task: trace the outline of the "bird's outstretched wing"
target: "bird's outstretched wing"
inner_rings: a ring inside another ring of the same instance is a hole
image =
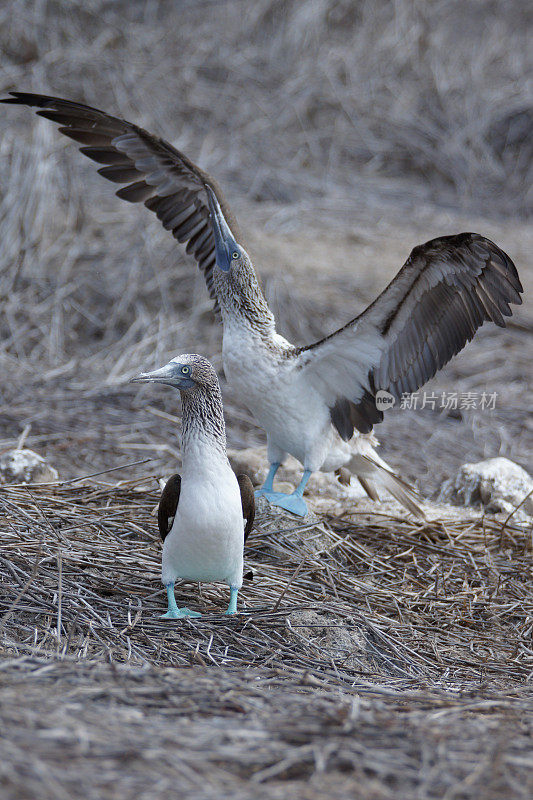
[[[167,535],[170,533],[178,505],[181,491],[181,478],[179,474],[174,474],[167,482],[163,490],[158,507],[158,526],[162,541],[164,541]]]
[[[243,517],[246,521],[244,533],[244,541],[245,543],[252,528],[255,516],[255,496],[252,482],[247,474],[239,474],[237,478],[240,490]]]
[[[11,97],[0,102],[38,107],[37,114],[60,124],[59,131],[82,145],[79,149],[82,153],[103,166],[98,171],[102,176],[115,183],[126,184],[115,193],[129,202],[141,202],[159,218],[166,229],[181,243],[187,243],[186,251],[193,255],[204,274],[211,297],[216,301],[212,283],[212,272],[215,261],[214,239],[209,218],[209,210],[205,186],[209,185],[216,195],[229,226],[237,238],[238,234],[235,220],[216,181],[166,141],[125,120],[114,117],[90,106],[59,98],[31,93],[11,92]]]
[[[520,304],[522,288],[517,271],[509,256],[490,240],[476,233],[462,233],[457,235],[441,237],[415,247],[396,277],[365,311],[342,328],[314,344],[296,351],[299,366],[313,385],[328,401],[333,423],[343,438],[349,440],[355,428],[367,433],[374,423],[382,420],[383,414],[375,405],[375,395],[378,390],[387,390],[397,399],[403,394],[416,391],[471,340],[478,328],[486,321],[492,321],[501,327],[505,326],[504,317],[511,315],[510,303]]]

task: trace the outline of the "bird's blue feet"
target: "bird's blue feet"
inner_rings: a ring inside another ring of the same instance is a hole
[[[272,485],[273,477],[279,465],[272,463],[269,474],[262,489],[255,492],[255,497],[264,496],[267,501],[292,513],[298,516],[304,517],[307,513],[307,506],[302,496],[306,485],[311,474],[311,470],[305,470],[299,485],[292,494],[288,494],[272,491]]]
[[[196,612],[185,607],[183,608],[177,608],[175,609],[169,608],[165,614],[161,615],[160,619],[178,619],[190,617],[200,617],[202,616],[200,612]]]
[[[260,490],[262,496],[271,504],[282,508],[298,516],[304,517],[307,513],[307,505],[301,496],[295,492],[291,494],[288,494],[280,492],[267,492]]]
[[[167,596],[168,600],[168,611],[160,617],[163,619],[180,619],[190,617],[200,617],[201,613],[186,608],[179,609],[176,603],[174,592],[174,584],[173,582],[166,585]]]
[[[268,475],[261,489],[255,491],[255,497],[266,496],[270,493],[273,493],[273,481],[276,474],[281,464],[277,462],[273,462],[270,466]]]
[[[232,615],[237,613],[237,605],[238,587],[230,587],[230,602],[227,611],[224,613],[227,615]]]

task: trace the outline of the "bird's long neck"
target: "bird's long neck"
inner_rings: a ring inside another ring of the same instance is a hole
[[[224,323],[230,321],[240,323],[251,329],[251,331],[264,340],[270,339],[275,332],[275,319],[267,303],[252,265],[242,265],[238,270],[229,274],[222,274],[215,266],[214,282],[216,293]]]
[[[182,392],[182,459],[184,467],[196,465],[203,460],[218,457],[226,461],[226,440],[225,427],[220,389],[218,384],[207,389],[196,385],[192,390]]]

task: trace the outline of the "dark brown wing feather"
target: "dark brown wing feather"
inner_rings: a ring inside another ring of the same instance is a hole
[[[187,243],[186,251],[194,256],[203,272],[211,297],[216,301],[213,285],[212,274],[215,258],[214,243],[205,188],[206,183],[215,192],[225,217],[237,239],[239,236],[235,220],[216,181],[170,144],[133,124],[86,105],[59,98],[32,93],[12,92],[11,97],[0,102],[26,105],[39,108],[38,115],[60,124],[59,131],[82,145],[80,152],[103,166],[97,172],[114,183],[127,184],[115,193],[129,202],[141,202],[159,218],[166,229],[180,242]]]
[[[388,344],[380,363],[372,372],[372,389],[386,389],[399,398],[403,392],[415,392],[472,339],[476,331],[487,320],[505,328],[505,318],[512,315],[509,303],[520,304],[522,288],[516,268],[509,256],[491,241],[474,232],[438,238],[414,248],[407,262],[390,285],[362,315],[374,324]],[[387,308],[395,297],[394,308]]]
[[[332,421],[342,437],[349,440],[355,429],[366,432],[384,416],[375,406],[374,396],[379,389],[387,390],[398,399],[402,394],[416,391],[472,339],[477,329],[486,321],[492,321],[503,328],[505,317],[511,316],[510,303],[520,304],[522,288],[516,268],[509,256],[491,241],[476,233],[462,233],[457,235],[441,237],[415,247],[399,273],[381,294],[363,313],[333,334],[298,352],[303,367],[308,370],[315,384],[330,400]],[[343,387],[332,399],[332,386]]]
[[[171,529],[178,505],[180,496],[181,486],[181,478],[179,474],[174,474],[167,482],[163,490],[158,507],[158,525],[161,538],[164,541]]]
[[[252,528],[255,516],[255,496],[252,482],[247,474],[241,474],[236,477],[240,488],[243,517],[246,521],[244,533],[244,539],[245,543]]]

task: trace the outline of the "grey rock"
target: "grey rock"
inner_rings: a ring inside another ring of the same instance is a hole
[[[12,449],[0,455],[0,484],[31,483],[45,483],[58,480],[58,472],[46,462],[43,457],[31,450],[27,449]]]
[[[521,467],[503,456],[475,463],[468,463],[461,466],[457,475],[443,483],[438,500],[462,506],[482,506],[489,512],[503,512],[510,513],[522,504],[517,514],[533,516],[533,478]]]

